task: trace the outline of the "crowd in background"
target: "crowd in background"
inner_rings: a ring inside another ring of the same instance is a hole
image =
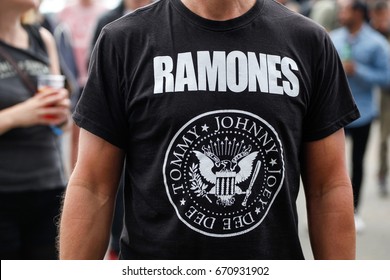
[[[364,223],[359,216],[359,203],[360,191],[364,176],[364,157],[370,133],[371,124],[375,121],[379,121],[381,134],[379,159],[380,165],[378,172],[378,192],[383,196],[388,195],[388,141],[390,130],[390,53],[389,49],[390,31],[390,1],[382,0],[370,0],[358,2],[350,0],[277,0],[282,4],[302,15],[311,18],[327,30],[335,45],[343,64],[353,94],[362,116],[359,121],[355,122],[346,129],[347,134],[353,142],[353,147],[351,155],[353,164],[351,174],[354,191],[356,218],[355,219],[357,232],[364,230]],[[88,60],[95,43],[103,26],[137,8],[153,2],[149,0],[122,0],[117,8],[109,11],[100,0],[74,0],[69,2],[59,13],[39,14],[31,20],[42,25],[53,34],[58,50],[61,72],[67,77],[68,87],[71,98],[71,108],[73,109],[82,93],[88,74]],[[111,247],[109,251],[109,258],[116,259],[119,248],[118,241],[121,228],[121,201],[117,205],[117,219],[114,223]],[[71,138],[69,150],[71,154],[64,157],[70,159],[68,169],[72,170],[77,160],[77,150],[78,128],[74,125],[70,125],[69,134]]]
[[[354,194],[355,220],[356,229],[358,233],[364,231],[365,225],[359,214],[359,203],[361,199],[361,192],[365,170],[364,160],[373,121],[378,120],[380,128],[379,157],[379,169],[377,173],[377,183],[380,196],[388,196],[387,178],[388,174],[388,144],[390,123],[389,114],[389,81],[390,77],[389,67],[390,14],[389,1],[381,0],[354,1],[348,0],[303,0],[299,1],[289,0],[281,0],[279,1],[294,10],[312,19],[324,27],[329,33],[341,59],[353,95],[361,113],[361,118],[350,125],[346,129],[346,133],[352,143],[351,156],[351,177]]]

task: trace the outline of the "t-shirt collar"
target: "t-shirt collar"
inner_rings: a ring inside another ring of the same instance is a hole
[[[192,23],[207,29],[218,31],[224,31],[232,29],[238,28],[247,24],[251,21],[258,16],[264,3],[264,0],[257,0],[255,4],[251,9],[241,16],[230,20],[223,21],[219,21],[211,20],[201,17],[190,10],[179,0],[169,0],[172,4],[182,16]]]

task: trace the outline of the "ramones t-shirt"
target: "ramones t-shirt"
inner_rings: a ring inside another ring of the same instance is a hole
[[[241,17],[226,21],[213,21],[202,18],[191,12],[178,0],[163,0],[136,11],[105,27],[100,36],[91,60],[90,77],[74,116],[78,125],[126,151],[125,184],[125,228],[123,233],[121,257],[125,259],[303,259],[298,234],[296,203],[300,181],[300,153],[303,141],[312,141],[326,137],[357,118],[359,114],[351,96],[338,56],[326,32],[316,24],[272,1],[258,0],[253,8]]]

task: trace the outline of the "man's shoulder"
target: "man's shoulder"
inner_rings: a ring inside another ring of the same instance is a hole
[[[361,28],[359,32],[358,39],[355,43],[362,47],[360,48],[364,48],[368,51],[370,49],[372,54],[378,57],[385,55],[390,56],[390,51],[389,42],[386,37],[376,30],[369,24],[365,23]],[[333,38],[337,38],[340,40],[344,38],[340,36]]]
[[[365,25],[364,28],[365,33],[364,34],[362,37],[364,36],[365,37],[371,38],[371,42],[373,43],[385,45],[387,46],[388,44],[388,42],[385,36],[384,36],[379,32],[373,28],[369,25]]]

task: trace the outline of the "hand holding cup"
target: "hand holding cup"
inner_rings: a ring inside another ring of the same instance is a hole
[[[64,87],[65,81],[65,77],[62,75],[54,75],[51,74],[47,75],[42,75],[38,76],[38,90],[37,94],[43,98],[47,104],[45,108],[46,114],[42,117],[47,120],[52,124],[59,124],[67,120],[69,113],[70,102],[67,91]]]

